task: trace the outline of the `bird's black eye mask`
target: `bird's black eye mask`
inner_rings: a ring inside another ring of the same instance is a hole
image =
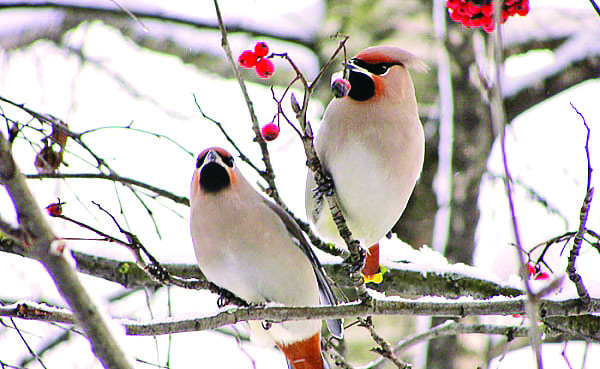
[[[232,168],[234,163],[234,159],[233,156],[225,154],[216,150],[212,150],[216,152],[218,152],[217,153],[225,165]],[[196,168],[200,168],[203,165],[207,155],[210,150],[206,150],[200,154],[197,159],[196,166]]]
[[[349,61],[356,66],[366,70],[373,74],[378,75],[382,75],[386,73],[392,66],[397,65],[403,65],[403,64],[396,62],[369,63],[359,59],[355,58]]]

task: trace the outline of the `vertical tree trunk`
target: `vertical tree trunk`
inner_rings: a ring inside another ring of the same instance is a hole
[[[493,141],[493,133],[485,105],[480,94],[469,81],[469,68],[475,61],[470,32],[461,32],[462,41],[447,44],[454,68],[453,73],[455,124],[455,131],[453,153],[453,184],[451,206],[450,230],[445,254],[451,263],[461,262],[467,264],[472,264],[475,231],[479,219],[478,198],[481,178],[484,173]],[[461,350],[455,335],[429,341],[426,368],[431,369],[451,369],[457,367],[457,358]],[[442,323],[449,318],[438,317],[431,320],[433,326]]]

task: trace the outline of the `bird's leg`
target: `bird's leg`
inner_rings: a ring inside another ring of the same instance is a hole
[[[358,257],[353,257],[352,255],[345,259],[342,263],[342,264],[350,273],[354,273],[362,269],[365,263],[366,257],[366,251],[361,247],[360,249],[359,247],[359,252]]]
[[[376,243],[368,249],[365,264],[361,272],[366,282],[381,283],[383,280],[383,274],[379,264],[379,243]]]
[[[314,179],[317,184],[315,188],[313,188],[313,195],[316,200],[322,201],[323,196],[332,196],[335,188],[334,182],[332,177],[327,173],[323,173],[325,174],[319,176]]]

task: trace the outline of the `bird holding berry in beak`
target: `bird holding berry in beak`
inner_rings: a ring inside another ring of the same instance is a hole
[[[232,155],[222,148],[208,148],[199,154],[191,185],[191,233],[199,266],[207,279],[252,304],[276,303],[291,306],[337,305],[336,298],[320,263],[295,222],[282,208],[266,199],[252,188],[236,166]],[[275,322],[264,327],[258,322],[248,322],[253,340],[278,345],[294,369],[322,369],[328,367],[321,355],[320,336],[321,320]],[[339,318],[326,321],[330,332],[339,339],[342,335],[342,323]]]
[[[400,48],[392,46],[374,46],[361,51],[345,64],[349,79],[335,81],[332,87],[336,96],[327,107],[314,142],[316,151],[329,180],[328,186],[333,186],[345,218],[354,238],[367,248],[365,264],[362,271],[366,281],[380,282],[382,277],[379,265],[379,240],[391,231],[403,212],[422,169],[424,158],[424,132],[419,118],[413,82],[408,69],[425,70],[426,66],[414,55]],[[306,185],[305,200],[308,219],[325,240],[346,250],[346,245],[339,235],[326,202],[323,197],[324,188],[317,188],[313,175],[309,172]]]

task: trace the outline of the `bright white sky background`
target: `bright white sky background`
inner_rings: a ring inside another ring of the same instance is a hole
[[[187,65],[177,58],[142,49],[98,21],[69,32],[64,42],[84,50],[85,56],[102,64],[87,63],[82,66],[77,58],[42,40],[25,49],[0,55],[0,95],[40,112],[51,114],[66,120],[75,133],[104,126],[137,128],[166,135],[194,154],[190,155],[167,140],[119,128],[105,129],[84,135],[85,142],[107,160],[118,173],[187,196],[196,155],[209,145],[229,147],[212,123],[202,119],[194,104],[192,93],[208,115],[221,122],[253,160],[260,164],[258,146],[251,143],[250,123],[237,83]],[[568,231],[577,228],[580,203],[585,193],[586,165],[584,148],[585,132],[580,118],[569,105],[571,101],[584,115],[592,131],[591,144],[592,166],[600,168],[599,80],[593,80],[549,100],[518,117],[508,129],[508,158],[513,176],[533,187],[568,218]],[[60,199],[67,202],[65,213],[118,235],[118,231],[89,201],[99,202],[142,240],[155,256],[163,262],[191,263],[195,262],[188,227],[188,209],[165,200],[148,202],[159,225],[160,239],[148,215],[129,192],[109,182],[57,181],[29,181],[41,207]],[[422,256],[395,239],[383,242],[384,259],[394,260],[398,257],[415,261],[414,268],[432,271],[455,270],[507,283],[515,283],[515,252],[508,244],[512,241],[509,218],[502,182],[486,180],[482,184],[476,265],[479,269],[447,265],[443,258],[428,249]],[[234,340],[212,331],[172,335],[170,368],[252,368],[252,357],[258,368],[285,368],[284,356],[273,350],[245,343],[242,351]],[[317,0],[307,7],[304,1],[222,1],[226,17],[295,34],[317,29],[324,10]],[[0,297],[7,299],[27,299],[65,305],[46,273],[36,261],[7,254],[0,254]],[[282,196],[295,213],[304,218],[303,204],[305,172],[302,146],[290,128],[283,125],[280,138],[269,144]],[[517,208],[524,244],[532,245],[567,231],[563,220],[532,201],[517,188]],[[144,319],[168,317],[167,292],[165,288],[152,297],[152,313],[148,309],[144,293],[134,294],[109,307],[112,315]],[[79,336],[43,357],[47,368],[100,368],[89,352],[88,342]],[[198,316],[216,311],[215,298],[208,293],[170,289],[172,315],[176,317]],[[168,337],[150,338],[122,337],[127,352],[138,358],[163,364],[167,361]],[[267,88],[254,83],[254,72],[244,71],[260,122],[269,123],[277,109]],[[0,361],[14,365],[28,352],[12,328],[0,327]],[[600,296],[599,253],[584,247],[579,265],[585,283],[595,297]],[[62,333],[62,329],[47,324],[15,320],[32,347],[41,347],[46,340]],[[553,63],[552,55],[538,53],[525,57],[507,61],[507,78]],[[119,246],[94,242],[70,242],[71,248],[115,258],[130,258],[130,253]],[[214,19],[212,2],[191,1],[170,1],[167,10]],[[71,145],[72,152],[61,172],[93,172],[91,157]],[[24,173],[35,173],[33,162],[37,148],[20,139],[13,150]],[[98,301],[122,291],[119,286],[87,276],[81,276]],[[510,356],[492,368],[532,368],[530,351]],[[544,347],[545,368],[568,368],[560,353],[562,345]],[[201,44],[220,54],[219,38],[210,35],[200,40],[189,37],[190,46]],[[50,219],[57,234],[90,236],[83,231],[66,226],[64,222]],[[308,76],[315,75],[318,65],[299,50],[296,54]],[[580,345],[568,344],[568,356],[574,369],[581,367]],[[3,190],[0,194],[0,212],[3,218],[14,218],[10,201]],[[587,226],[599,232],[600,206],[594,201]],[[109,73],[116,73],[143,94],[141,99],[127,92]],[[490,171],[501,174],[501,164],[497,146],[489,162]],[[255,39],[232,39],[234,54],[253,44]],[[599,367],[600,353],[595,347],[587,356],[587,368]],[[312,121],[316,126],[324,108],[316,104],[310,109]],[[559,271],[564,270],[564,259],[555,252],[549,256]],[[563,6],[565,1],[532,1],[532,5]],[[257,179],[250,168],[240,163],[245,176]],[[590,7],[586,0],[570,1],[571,6]],[[8,115],[17,120],[19,112],[2,105]],[[560,296],[575,296],[568,282]],[[126,210],[125,217],[119,216],[119,200]],[[281,51],[288,46],[272,45],[273,51]],[[139,369],[153,367],[138,363]],[[40,368],[39,364],[31,363],[30,368]],[[144,22],[150,28],[159,24]]]

